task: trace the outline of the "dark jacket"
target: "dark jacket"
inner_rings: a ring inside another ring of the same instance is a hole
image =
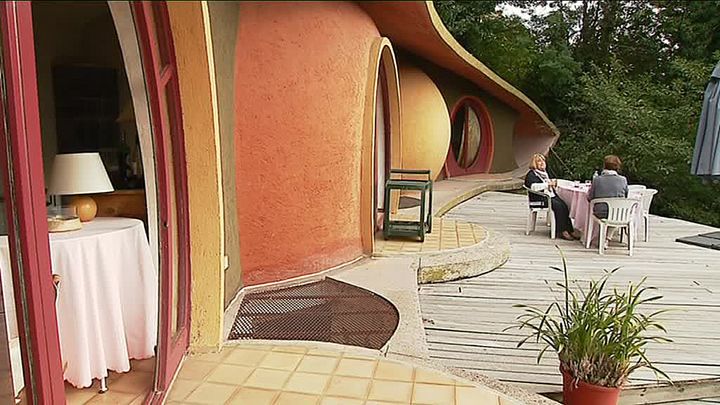
[[[532,193],[528,192],[529,202],[529,206],[533,208],[548,208],[548,201],[546,197]],[[524,185],[530,189],[532,184],[539,183],[543,183],[543,180],[531,169],[526,175]]]

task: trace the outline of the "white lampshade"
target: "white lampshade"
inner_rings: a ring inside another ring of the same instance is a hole
[[[114,191],[113,187],[98,152],[87,153],[59,154],[55,156],[52,169],[51,176],[48,186],[48,194],[57,195],[71,195],[110,192]]]

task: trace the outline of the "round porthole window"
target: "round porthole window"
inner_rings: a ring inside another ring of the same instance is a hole
[[[450,145],[452,153],[453,163],[457,170],[468,173],[484,172],[488,170],[492,159],[493,139],[492,126],[489,114],[481,101],[473,97],[465,97],[458,102],[453,110],[451,120],[451,136]]]
[[[469,103],[464,103],[456,113],[453,121],[452,130],[452,136],[451,140],[457,161],[460,167],[465,168],[472,166],[476,159],[480,148],[483,135],[479,116]]]

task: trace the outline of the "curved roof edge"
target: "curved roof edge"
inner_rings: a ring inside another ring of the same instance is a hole
[[[558,129],[538,106],[523,93],[502,78],[481,62],[470,53],[456,40],[445,26],[434,6],[432,1],[426,1],[425,3],[431,20],[438,34],[456,53],[460,57],[470,64],[504,89],[519,99],[535,112],[556,136],[559,135]]]
[[[431,1],[386,1],[380,2],[359,2],[358,4],[372,17],[382,34],[388,36],[392,42],[420,56],[473,82],[488,93],[509,105],[521,114],[515,132],[525,132],[519,135],[543,135],[557,138],[560,132],[538,106],[525,95],[486,66],[466,50],[452,35],[445,26]]]

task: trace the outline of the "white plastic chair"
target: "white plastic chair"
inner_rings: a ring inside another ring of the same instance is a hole
[[[599,223],[598,250],[600,255],[604,254],[605,241],[608,227],[627,229],[628,235],[628,243],[629,255],[632,256],[633,252],[635,236],[635,225],[633,221],[633,215],[635,211],[641,203],[640,200],[624,198],[599,198],[591,200],[590,205],[591,219],[588,223],[586,242],[586,248],[590,247],[592,231],[595,223]],[[594,215],[594,205],[604,203],[608,205],[608,214],[607,218],[599,218]]]
[[[637,191],[641,191],[646,189],[646,186],[644,185],[638,185],[632,184],[634,185],[628,185],[628,191],[630,192]]]
[[[555,226],[556,228],[554,213],[552,210],[551,196],[543,191],[535,191],[525,186],[523,186],[529,194],[533,194],[541,196],[546,199],[547,207],[537,207],[529,206],[529,211],[526,223],[526,230],[525,234],[528,235],[536,230],[535,229],[538,213],[542,212],[546,212],[546,221],[550,229],[550,238],[555,240]]]
[[[644,241],[647,242],[649,241],[649,212],[652,201],[654,196],[658,191],[655,189],[646,189],[642,191],[642,209],[644,228]]]

